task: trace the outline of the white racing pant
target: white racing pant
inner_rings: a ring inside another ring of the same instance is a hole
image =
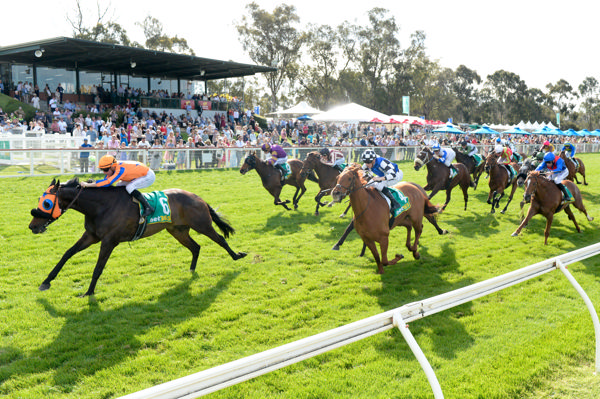
[[[152,169],[149,169],[146,175],[135,179],[129,182],[125,182],[121,181],[116,184],[118,186],[125,186],[127,193],[131,194],[134,190],[148,187],[154,183],[155,179],[155,174]]]

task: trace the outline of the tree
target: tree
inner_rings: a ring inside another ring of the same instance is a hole
[[[576,98],[578,95],[573,90],[572,86],[564,79],[560,79],[556,84],[547,83],[548,94],[554,98],[556,106],[555,111],[559,112],[563,115],[568,116],[575,107],[575,104],[570,102],[571,98]]]
[[[454,78],[451,84],[452,91],[457,100],[456,112],[455,117],[465,122],[471,122],[477,110],[478,92],[477,85],[481,84],[481,78],[476,71],[470,69],[463,65],[460,65],[454,73]]]
[[[135,47],[141,47],[138,43],[130,41],[124,28],[119,24],[111,20],[110,9],[110,4],[103,9],[97,1],[95,22],[90,26],[86,26],[84,22],[84,14],[81,7],[80,0],[76,0],[76,7],[75,14],[72,18],[67,15],[67,20],[73,29],[73,37],[75,38],[100,42],[116,44]]]
[[[517,93],[526,91],[527,87],[523,80],[516,74],[512,72],[508,72],[500,69],[493,74],[488,76],[485,84],[489,89],[491,94],[496,101],[498,117],[497,119],[500,123],[504,123],[509,106],[517,97]]]
[[[264,74],[271,94],[272,102],[272,112],[277,109],[277,96],[285,80],[293,82],[298,72],[297,60],[299,59],[300,50],[306,40],[304,34],[296,29],[295,25],[300,21],[294,6],[282,4],[278,6],[270,13],[260,8],[256,3],[252,2],[246,6],[247,14],[242,17],[241,23],[236,26],[241,44],[252,60],[258,64],[273,66],[277,66],[277,71]]]
[[[195,55],[194,51],[188,46],[186,39],[177,37],[178,36],[170,37],[163,32],[163,25],[159,20],[148,15],[141,23],[137,22],[135,23],[142,28],[146,39],[145,46],[147,49],[184,54]]]

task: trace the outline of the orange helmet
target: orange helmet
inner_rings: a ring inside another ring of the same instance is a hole
[[[100,158],[99,165],[98,165],[100,169],[104,169],[109,168],[114,164],[117,162],[114,156],[110,155],[105,155]]]

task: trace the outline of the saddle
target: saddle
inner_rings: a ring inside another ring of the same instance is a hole
[[[509,164],[501,164],[501,166],[505,168],[509,176],[507,184],[505,188],[509,187],[511,185],[517,174],[514,168]]]

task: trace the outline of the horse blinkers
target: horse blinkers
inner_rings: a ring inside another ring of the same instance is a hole
[[[51,185],[43,194],[39,199],[38,206],[37,208],[31,210],[31,214],[34,218],[28,227],[35,233],[43,233],[48,225],[58,219],[61,215],[62,211],[58,203],[58,183],[53,182]],[[44,224],[35,223],[36,219],[40,219],[44,220]]]

